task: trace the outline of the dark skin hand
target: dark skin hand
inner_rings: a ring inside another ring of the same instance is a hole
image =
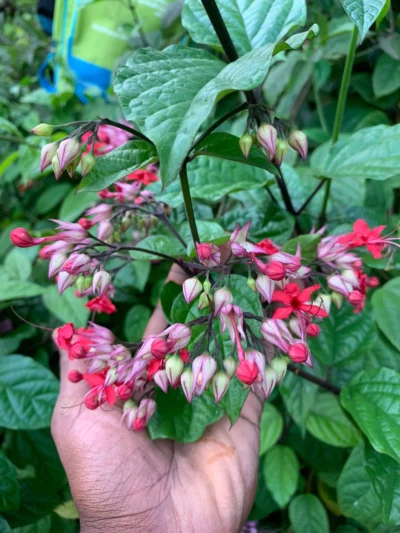
[[[85,372],[85,362],[76,360],[70,362],[66,353],[61,351],[61,387],[52,422],[52,433],[69,481],[73,497],[79,513],[82,533],[125,533],[129,532],[154,533],[234,533],[239,532],[248,515],[255,496],[259,443],[259,424],[262,402],[251,392],[238,421],[231,430],[227,416],[209,427],[199,441],[189,444],[182,444],[169,440],[151,441],[146,431],[132,432],[121,426],[121,408],[89,410],[79,406],[88,388],[85,382],[74,384],[67,379],[68,372],[74,368]],[[145,336],[161,332],[167,324],[161,309],[157,307],[146,329]],[[168,278],[180,283],[184,280],[182,272],[175,268]]]

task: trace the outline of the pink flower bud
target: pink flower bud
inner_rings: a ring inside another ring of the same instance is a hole
[[[57,253],[53,255],[52,256],[49,263],[48,274],[49,279],[63,270],[63,266],[67,259],[67,258],[66,254],[62,253]]]
[[[239,364],[236,370],[236,374],[239,380],[245,384],[249,386],[253,384],[256,380],[258,376],[259,372],[258,366],[255,361],[242,360]]]
[[[214,376],[212,380],[212,386],[215,399],[216,403],[220,401],[227,391],[230,383],[230,379],[226,373],[222,371],[218,371]]]
[[[77,370],[71,370],[68,374],[68,378],[71,382],[76,383],[80,382],[83,378],[83,377],[82,373]]]
[[[221,287],[223,288],[217,289],[214,293],[214,317],[218,316],[223,306],[233,303],[233,296],[230,290],[225,287]]]
[[[81,160],[81,172],[82,178],[86,176],[93,168],[95,166],[96,160],[92,153],[87,153],[89,154],[84,155]]]
[[[69,274],[70,273],[64,272],[60,272],[58,275],[57,280],[58,290],[61,295],[66,289],[74,284],[77,278],[77,276]]]
[[[264,275],[258,275],[256,281],[256,289],[259,294],[269,303],[271,303],[274,289],[274,283],[268,276]]]
[[[270,363],[270,367],[275,371],[276,375],[276,383],[280,383],[286,374],[287,370],[287,364],[285,360],[281,357],[274,357]]]
[[[277,134],[277,130],[273,126],[269,124],[264,123],[257,129],[257,139],[263,148],[264,148],[268,151],[273,155],[275,154],[276,148]]]
[[[133,391],[133,387],[128,384],[122,384],[116,388],[116,393],[118,398],[121,400],[125,401],[130,399],[132,395]]]
[[[307,335],[308,335],[311,337],[316,337],[318,336],[320,332],[320,327],[316,324],[312,323],[307,325],[306,330]]]
[[[202,264],[209,268],[219,266],[221,262],[221,253],[217,246],[211,243],[196,243],[196,251],[199,259]]]
[[[44,145],[41,150],[40,167],[40,172],[41,172],[51,165],[53,157],[55,156],[58,148],[58,143],[55,142]]]
[[[230,356],[230,357],[225,358],[223,361],[223,365],[226,372],[229,378],[232,378],[234,375],[236,370],[237,364],[234,358]]]
[[[93,292],[98,294],[100,295],[104,294],[107,290],[112,280],[112,278],[110,274],[104,270],[99,270],[93,275],[93,279],[92,288]]]
[[[164,393],[168,393],[168,376],[167,371],[163,369],[156,371],[153,377],[154,382],[159,386]]]
[[[195,389],[195,383],[193,375],[193,372],[191,368],[186,368],[183,372],[180,378],[180,382],[183,390],[188,402],[191,403],[192,400],[194,395]]]
[[[85,274],[89,273],[92,269],[91,258],[85,254],[74,253],[70,255],[69,259],[65,262],[63,267],[63,271],[67,272],[73,275],[77,275],[82,273]]]
[[[111,222],[107,220],[105,220],[100,222],[98,228],[97,232],[97,236],[99,239],[104,241],[111,237],[114,231],[114,228]]]
[[[105,386],[112,385],[118,380],[118,371],[116,367],[111,367],[107,372],[104,383]]]
[[[275,387],[275,386],[277,382],[277,374],[275,370],[270,366],[268,366],[265,371],[265,381],[266,385],[265,396],[269,397]]]
[[[150,399],[145,399],[141,401],[137,410],[135,419],[133,423],[133,430],[141,430],[145,428],[152,415],[153,415],[156,409],[156,404],[154,400]]]
[[[182,373],[184,368],[184,364],[182,360],[179,355],[174,355],[167,359],[165,368],[169,382],[170,382],[171,386],[176,387],[179,383],[179,379]]]
[[[33,238],[26,229],[22,228],[15,228],[10,233],[10,239],[14,245],[22,248],[34,246],[42,243],[46,241],[46,237],[40,238]]]
[[[186,326],[185,324],[175,323],[167,328],[162,334],[168,334],[168,341],[173,342],[173,350],[177,351],[185,347],[188,343],[191,337],[191,331],[190,327]]]
[[[380,281],[377,277],[373,276],[372,277],[368,277],[366,281],[367,286],[371,288],[375,288],[379,286],[380,285]]]
[[[309,355],[309,351],[308,347],[304,344],[302,343],[294,343],[289,349],[288,354],[292,361],[296,363],[303,363],[308,359]]]
[[[284,157],[287,151],[288,147],[287,142],[281,139],[277,141],[276,146],[275,157],[275,161],[278,166],[281,166]]]
[[[64,170],[67,166],[67,165],[73,161],[80,155],[81,151],[80,143],[77,138],[68,138],[62,141],[59,146],[57,153],[60,167],[61,170]]]
[[[183,291],[184,297],[186,302],[189,303],[193,300],[202,292],[203,288],[201,283],[197,277],[193,277],[188,279],[184,281],[183,286]]]
[[[40,249],[39,256],[43,259],[49,259],[51,258],[53,254],[59,253],[63,253],[68,252],[72,250],[72,245],[63,241],[57,241],[53,243],[54,244],[44,246],[41,250]]]
[[[170,351],[172,347],[172,344],[166,340],[162,338],[157,338],[152,342],[151,347],[151,354],[156,358],[161,359],[165,357]]]
[[[244,157],[247,159],[249,155],[251,148],[253,144],[253,139],[251,135],[247,133],[246,133],[241,136],[241,137],[239,141],[239,145]]]
[[[124,423],[128,429],[129,429],[133,428],[133,424],[138,410],[138,406],[134,403],[132,399],[129,399],[124,403],[123,408],[123,413],[122,417],[121,422],[125,422]]]
[[[302,131],[296,130],[292,130],[288,138],[289,145],[300,154],[301,158],[304,160],[306,159],[308,151],[308,142],[307,137]]]
[[[84,404],[86,408],[90,410],[94,410],[98,408],[100,404],[100,402],[95,390],[91,390],[89,395],[84,399]]]
[[[364,302],[365,296],[362,292],[358,290],[353,290],[349,295],[348,299],[351,305],[357,306]]]
[[[204,391],[212,378],[216,371],[217,367],[216,361],[208,354],[204,353],[194,359],[192,366],[193,372],[193,377],[195,385],[196,393],[197,395],[201,395]]]
[[[63,171],[60,166],[58,156],[57,154],[52,158],[51,163],[55,177],[56,181],[57,180],[61,177]]]
[[[54,126],[45,123],[41,123],[30,130],[31,133],[38,136],[49,136],[53,133],[54,129]]]
[[[268,264],[265,268],[265,274],[271,279],[275,281],[279,281],[283,279],[285,277],[286,273],[286,269],[284,265],[280,262],[278,261],[272,261],[272,262]]]

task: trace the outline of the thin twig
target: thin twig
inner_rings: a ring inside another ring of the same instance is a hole
[[[296,366],[292,363],[288,363],[287,370],[309,381],[322,387],[336,395],[339,395],[341,390],[340,388],[327,382],[327,381],[317,377],[307,372]]]
[[[131,12],[133,20],[136,25],[138,30],[139,36],[144,47],[148,47],[149,45],[145,34],[142,27],[142,24],[138,16],[136,9],[136,7],[132,0],[127,0],[128,2],[128,6]]]

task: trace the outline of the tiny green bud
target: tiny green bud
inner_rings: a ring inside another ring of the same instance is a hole
[[[87,153],[89,154],[84,155],[81,160],[81,172],[82,178],[86,176],[93,168],[95,166],[96,160],[93,154],[91,153]]]
[[[285,140],[279,139],[276,144],[275,157],[275,161],[278,166],[281,166],[284,157],[286,153],[288,148],[288,144]]]
[[[206,279],[203,284],[203,289],[206,294],[208,294],[210,292],[211,288],[211,282],[207,279]]]
[[[54,126],[45,123],[41,123],[33,128],[30,132],[38,136],[49,136],[53,133],[54,129]]]
[[[198,309],[201,310],[206,308],[210,306],[210,302],[211,296],[204,292],[200,295]]]
[[[256,281],[250,275],[247,280],[247,286],[254,292],[256,292]]]
[[[234,358],[230,356],[223,360],[223,365],[226,372],[230,379],[234,376],[236,370],[237,364]]]
[[[244,157],[247,159],[249,155],[250,151],[251,148],[253,144],[253,140],[252,136],[248,133],[244,133],[241,137],[239,141],[239,145]]]

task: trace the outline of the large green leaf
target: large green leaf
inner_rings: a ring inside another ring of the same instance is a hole
[[[49,212],[61,202],[72,189],[72,185],[69,183],[57,183],[57,184],[46,188],[38,198],[35,203],[33,209],[36,215],[43,215]]]
[[[75,291],[72,287],[67,289],[60,295],[55,285],[47,288],[45,293],[43,295],[43,301],[45,305],[49,310],[52,313],[64,323],[71,322],[77,327],[85,327],[89,318],[90,311],[85,305],[87,298],[79,298],[75,296]]]
[[[400,303],[400,278],[395,278],[388,282],[381,288],[375,291],[372,298],[372,303],[376,317],[376,321],[379,327],[393,345],[400,351],[400,330],[398,322],[398,311]]]
[[[377,523],[381,522],[380,499],[374,491],[370,477],[364,467],[364,443],[361,441],[353,450],[340,476],[337,489],[338,501],[341,511],[347,516],[363,522],[373,522]]]
[[[156,394],[157,410],[150,420],[148,427],[149,434],[152,439],[166,438],[171,438],[180,442],[195,442],[202,436],[207,426],[217,421],[223,416],[223,412],[222,408],[215,404],[214,399],[208,394],[203,394],[200,396],[195,396],[192,403],[188,403],[183,392],[180,388],[178,389],[169,389],[168,394],[165,394],[159,389]]]
[[[306,2],[302,0],[216,0],[228,30],[240,55],[244,54],[255,48],[271,43],[275,43],[285,36],[292,28],[305,24],[306,20]],[[195,42],[211,45],[220,48],[220,43],[200,0],[186,0],[182,17],[183,24]]]
[[[390,369],[382,368],[380,369],[360,372],[350,383],[348,387],[341,388],[341,402],[343,406],[351,415],[361,429],[367,436],[371,444],[378,452],[387,454],[400,462],[400,427],[398,423],[398,414],[400,410],[400,374]]]
[[[0,301],[4,301],[16,299],[20,299],[32,297],[40,295],[46,290],[45,287],[43,287],[34,283],[26,281],[11,279],[7,277],[0,277]]]
[[[72,222],[79,218],[87,209],[94,206],[98,200],[97,194],[92,192],[84,192],[81,194],[77,194],[77,191],[74,189],[66,196],[60,208],[58,219],[65,221]]]
[[[400,158],[399,144],[400,140],[400,125],[389,126],[385,125],[379,125],[374,127],[364,128],[349,136],[345,141],[341,140],[332,147],[329,143],[322,145],[316,149],[311,158],[311,165],[316,175],[321,175],[334,179],[349,178],[383,180],[396,176],[399,172]]]
[[[328,516],[326,510],[319,499],[313,494],[298,495],[290,504],[289,509],[289,516],[291,524],[295,533],[329,533],[330,530]]]
[[[234,425],[239,417],[243,406],[245,402],[250,390],[249,388],[245,389],[242,382],[240,382],[235,376],[231,381],[229,385],[228,390],[222,399],[219,403],[219,406],[222,407],[229,418],[232,425]]]
[[[374,94],[378,98],[388,95],[400,88],[400,63],[398,59],[395,59],[384,53],[378,60],[374,69],[372,79],[372,83]]]
[[[267,452],[264,458],[263,468],[264,476],[267,487],[270,491],[274,499],[282,509],[286,506],[296,491],[299,475],[299,464],[296,456],[292,449],[287,446],[276,445]]]
[[[136,52],[128,60],[126,64],[117,71],[114,88],[121,102],[126,118],[134,122],[143,133],[155,143],[160,160],[162,181],[166,185],[175,179],[195,137],[198,130],[210,114],[216,101],[222,96],[234,90],[250,90],[261,84],[268,71],[273,52],[273,45],[267,45],[250,52],[233,63],[226,65],[202,50],[184,48],[180,46],[172,46],[161,52],[147,48]]]
[[[4,454],[0,452],[0,512],[13,511],[18,508],[20,501],[20,496],[17,472],[14,466],[7,458]]]
[[[379,15],[385,3],[385,0],[342,0],[342,4],[347,14],[358,28],[360,33],[361,39],[364,39],[367,32]]]
[[[260,447],[259,454],[261,455],[268,451],[272,446],[276,444],[283,430],[283,417],[276,407],[270,403],[265,402],[260,422]]]
[[[293,373],[288,372],[279,387],[286,408],[295,422],[301,430],[304,435],[305,431],[305,426],[306,420],[314,404],[318,390],[318,386],[313,383],[298,376]]]
[[[58,382],[53,373],[32,359],[21,355],[0,356],[0,426],[12,429],[38,429],[50,426],[51,417],[58,391]]]
[[[313,406],[306,420],[306,428],[313,436],[330,445],[341,447],[351,447],[356,445],[359,439],[358,431],[346,416],[341,407],[337,398],[331,393],[326,392],[324,393],[318,393]]]
[[[312,352],[321,362],[331,366],[341,366],[346,365],[358,358],[362,356],[363,350],[374,341],[374,336],[373,319],[370,312],[366,311],[359,314],[354,314],[353,309],[349,304],[345,303],[339,310],[332,306],[330,314],[321,324],[321,331],[318,336],[310,340],[310,347]]]
[[[174,254],[174,244],[170,238],[164,235],[152,235],[137,243],[137,247],[147,251],[134,250],[130,251],[130,254],[133,259],[144,261],[159,260],[160,256],[155,254],[164,254],[169,256],[180,255],[184,255],[185,253],[183,247],[177,249],[178,253]]]
[[[130,141],[107,154],[96,158],[96,164],[92,171],[86,176],[81,181],[78,188],[83,191],[99,191],[108,187],[116,181],[126,176],[132,172],[149,164],[157,160],[157,153],[155,147],[145,141],[137,140]]]
[[[143,334],[151,315],[151,310],[143,305],[135,305],[129,309],[129,310],[126,314],[124,321],[124,334],[126,339],[131,342],[138,342],[143,338]]]
[[[273,179],[272,175],[259,168],[252,168],[244,165],[236,161],[206,156],[201,156],[192,161],[188,166],[188,177],[190,188],[192,198],[213,202],[218,202],[226,195],[237,191],[263,187],[269,180]],[[157,199],[175,207],[183,204],[183,198],[179,181],[168,185],[161,194],[157,195]]]
[[[20,249],[14,248],[6,257],[4,261],[4,265],[7,271],[7,275],[12,279],[15,279],[25,281],[30,277],[32,269],[31,261],[27,255]]]

